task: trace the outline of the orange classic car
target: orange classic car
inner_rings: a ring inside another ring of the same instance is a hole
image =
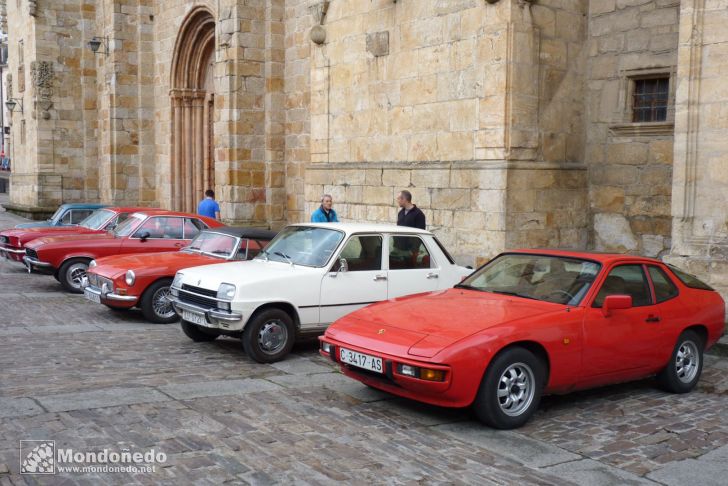
[[[114,309],[127,309],[138,306],[147,320],[157,323],[170,323],[177,320],[178,316],[167,298],[172,280],[178,271],[185,268],[218,263],[222,261],[242,261],[252,259],[272,240],[276,233],[272,231],[250,228],[223,227],[203,231],[186,247],[178,251],[170,252],[107,257],[92,261],[82,284],[87,299]]]

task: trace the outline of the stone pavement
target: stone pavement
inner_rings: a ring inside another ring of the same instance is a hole
[[[255,364],[245,357],[237,340],[224,338],[211,343],[192,343],[176,325],[145,324],[138,312],[118,313],[63,293],[53,277],[26,274],[21,266],[0,262],[0,484],[219,484],[224,482],[259,484],[434,484],[722,484],[728,469],[728,361],[709,355],[699,389],[689,395],[670,395],[657,391],[650,380],[544,399],[536,417],[521,430],[501,432],[479,425],[468,410],[448,410],[394,398],[346,379],[326,360],[317,355],[315,344],[298,345],[289,359],[272,365]],[[56,446],[81,451],[164,451],[168,459],[147,473],[65,473],[54,476],[20,475],[19,440],[55,440]],[[11,216],[0,212],[0,227],[10,226]]]

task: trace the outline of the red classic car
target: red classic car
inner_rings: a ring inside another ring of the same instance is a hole
[[[90,261],[106,256],[135,253],[145,253],[171,251],[184,247],[203,229],[219,227],[223,224],[213,219],[192,214],[160,210],[147,210],[134,213],[111,232],[100,234],[73,235],[39,238],[27,243],[24,261],[29,272],[36,271],[54,275],[68,292],[82,293],[81,283]]]
[[[276,233],[272,231],[250,228],[223,227],[201,231],[187,247],[179,251],[171,252],[107,257],[92,261],[82,284],[87,299],[117,309],[126,309],[136,306],[140,307],[145,318],[150,321],[158,323],[168,323],[176,321],[178,317],[167,297],[171,283],[177,271],[185,268],[218,263],[222,261],[240,261],[252,259],[272,240]]]
[[[703,366],[703,352],[718,340],[724,329],[725,303],[718,293],[694,277],[654,259],[627,256],[558,251],[520,251],[501,254],[450,290],[407,297],[366,307],[336,321],[321,339],[321,354],[340,364],[343,373],[372,387],[415,400],[441,406],[463,407],[472,405],[479,419],[492,427],[507,429],[523,425],[537,409],[542,393],[560,393],[656,375],[658,384],[665,390],[677,393],[689,392],[698,382]]]
[[[25,244],[37,238],[66,235],[91,234],[103,234],[112,229],[127,218],[132,213],[147,210],[151,208],[135,207],[108,207],[102,209],[98,209],[84,219],[77,225],[52,226],[25,228],[17,228],[0,231],[0,256],[16,262],[22,263],[25,255]]]

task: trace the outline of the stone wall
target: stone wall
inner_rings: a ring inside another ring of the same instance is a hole
[[[589,196],[593,230],[590,246],[597,250],[635,253],[650,256],[660,256],[670,249],[671,221],[670,212],[673,151],[674,93],[677,80],[676,74],[679,0],[591,0],[589,4],[588,59],[586,74],[587,162],[589,166]],[[667,121],[663,123],[632,123],[631,94],[633,79],[663,73],[670,76],[670,104]]]

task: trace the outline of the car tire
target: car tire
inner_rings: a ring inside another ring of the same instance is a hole
[[[65,261],[60,267],[58,273],[60,283],[66,291],[79,294],[84,292],[81,286],[81,279],[85,276],[90,260],[82,258],[75,258]]]
[[[295,330],[291,316],[282,309],[270,308],[254,315],[245,327],[242,338],[243,347],[247,355],[252,359],[260,363],[272,363],[280,360],[290,353],[295,341]]]
[[[172,279],[160,279],[149,286],[144,292],[140,301],[140,306],[143,315],[147,320],[155,323],[165,324],[174,323],[180,318],[168,300],[166,305],[162,302],[169,294]]]
[[[181,326],[184,333],[186,335],[191,339],[196,342],[207,342],[212,341],[218,338],[220,334],[213,331],[207,331],[200,326],[183,320],[181,322]]]
[[[479,420],[495,429],[513,429],[524,425],[537,410],[540,400],[545,380],[545,364],[531,352],[521,347],[512,347],[504,350],[495,356],[487,368],[473,404],[474,411]]]
[[[59,275],[59,271],[55,271],[57,272],[54,272],[53,277],[60,283],[61,281]]]
[[[700,336],[694,331],[690,330],[686,330],[679,336],[668,363],[656,376],[659,387],[668,392],[681,394],[690,392],[697,384],[701,376],[703,364],[703,353],[704,343]]]

